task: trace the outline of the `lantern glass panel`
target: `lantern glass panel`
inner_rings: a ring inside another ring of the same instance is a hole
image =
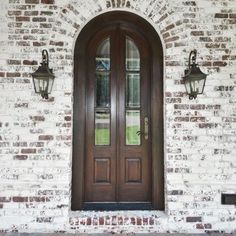
[[[185,83],[185,87],[188,94],[191,94],[192,90],[191,92],[191,84],[189,80],[186,80]]]
[[[40,82],[38,79],[38,78],[33,77],[33,81],[34,87],[36,93],[40,93],[40,84],[39,86]]]
[[[49,77],[48,84],[48,91],[47,89],[48,93],[49,95],[51,93],[54,81],[54,77]]]

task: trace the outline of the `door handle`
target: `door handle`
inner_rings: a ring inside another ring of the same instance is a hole
[[[148,117],[145,117],[144,120],[144,139],[147,140],[148,140],[149,136],[149,122]]]
[[[145,117],[144,120],[144,132],[140,131],[137,131],[136,134],[139,135],[144,134],[144,139],[147,140],[148,140],[149,136],[149,122],[148,117]]]

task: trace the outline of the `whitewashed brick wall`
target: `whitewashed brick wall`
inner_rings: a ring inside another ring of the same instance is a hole
[[[107,0],[1,0],[0,17],[0,186],[0,232],[16,231],[23,232],[140,232],[169,232],[192,233],[215,232],[236,232],[236,207],[232,205],[221,205],[221,192],[236,193],[236,31],[236,0],[230,0]],[[72,124],[71,120],[73,95],[73,52],[76,38],[83,27],[96,15],[113,10],[122,10],[135,13],[149,21],[155,28],[163,43],[164,56],[165,157],[165,186],[166,208],[165,212],[152,211],[100,212],[70,212],[72,149]],[[189,52],[196,47],[198,51],[198,61],[203,71],[209,74],[206,84],[205,93],[193,101],[189,100],[185,93],[182,77],[187,64]],[[34,93],[30,73],[37,68],[41,60],[41,49],[48,49],[50,54],[50,65],[54,70],[56,77],[52,94],[47,102]]]

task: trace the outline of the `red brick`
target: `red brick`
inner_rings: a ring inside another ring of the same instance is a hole
[[[30,118],[31,120],[36,122],[39,121],[44,121],[45,119],[45,117],[43,116],[31,116]]]
[[[28,197],[23,197],[17,196],[12,198],[13,200],[13,202],[28,202]]]
[[[179,39],[179,36],[173,36],[175,37],[167,38],[165,40],[166,44],[167,42],[171,42],[175,41]]]
[[[215,16],[215,18],[228,18],[228,14],[224,13],[216,13]]]
[[[60,41],[50,41],[50,45],[61,46],[65,45],[64,44],[64,42]]]
[[[99,225],[104,225],[105,221],[104,222],[104,217],[99,217]]]
[[[64,117],[65,121],[71,121],[71,116],[66,116]]]
[[[204,34],[204,32],[202,31],[193,31],[192,30],[191,35],[196,36],[203,36]]]
[[[54,0],[41,0],[41,3],[44,4],[54,4]]]
[[[92,219],[89,217],[88,216],[86,223],[86,225],[91,225],[92,223]]]
[[[138,217],[137,220],[137,225],[142,225],[142,219]]]
[[[165,30],[167,31],[172,29],[176,26],[173,24],[171,24],[167,26]]]
[[[18,72],[7,72],[7,77],[19,77],[22,75]]]
[[[25,149],[21,149],[21,153],[24,154],[32,154],[36,153],[36,149],[31,148],[27,148]]]
[[[29,197],[29,202],[45,202],[45,197]]]
[[[20,17],[16,17],[16,21],[20,22],[24,21],[22,22],[29,22],[30,21],[30,17],[24,16],[18,16]]]
[[[45,42],[33,42],[33,46],[41,47],[42,46],[46,46],[47,43]]]
[[[6,202],[10,202],[11,200],[11,198],[9,197],[0,197],[0,201],[1,203]]]
[[[196,228],[199,229],[204,229],[204,225],[202,224],[196,224]]]
[[[216,66],[223,67],[227,65],[227,63],[222,61],[215,61],[214,63],[213,61],[213,66]]]
[[[23,65],[37,65],[38,63],[38,62],[34,60],[30,61],[28,60],[24,60],[23,63]]]
[[[40,135],[39,138],[39,140],[46,140],[44,141],[53,140],[54,139],[52,135]]]

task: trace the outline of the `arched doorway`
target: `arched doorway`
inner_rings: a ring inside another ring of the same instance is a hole
[[[78,37],[75,49],[74,80],[73,151],[72,209],[160,209],[164,209],[163,146],[163,115],[162,66],[163,56],[161,43],[157,34],[150,24],[137,15],[130,13],[118,11],[100,15],[87,24]]]

